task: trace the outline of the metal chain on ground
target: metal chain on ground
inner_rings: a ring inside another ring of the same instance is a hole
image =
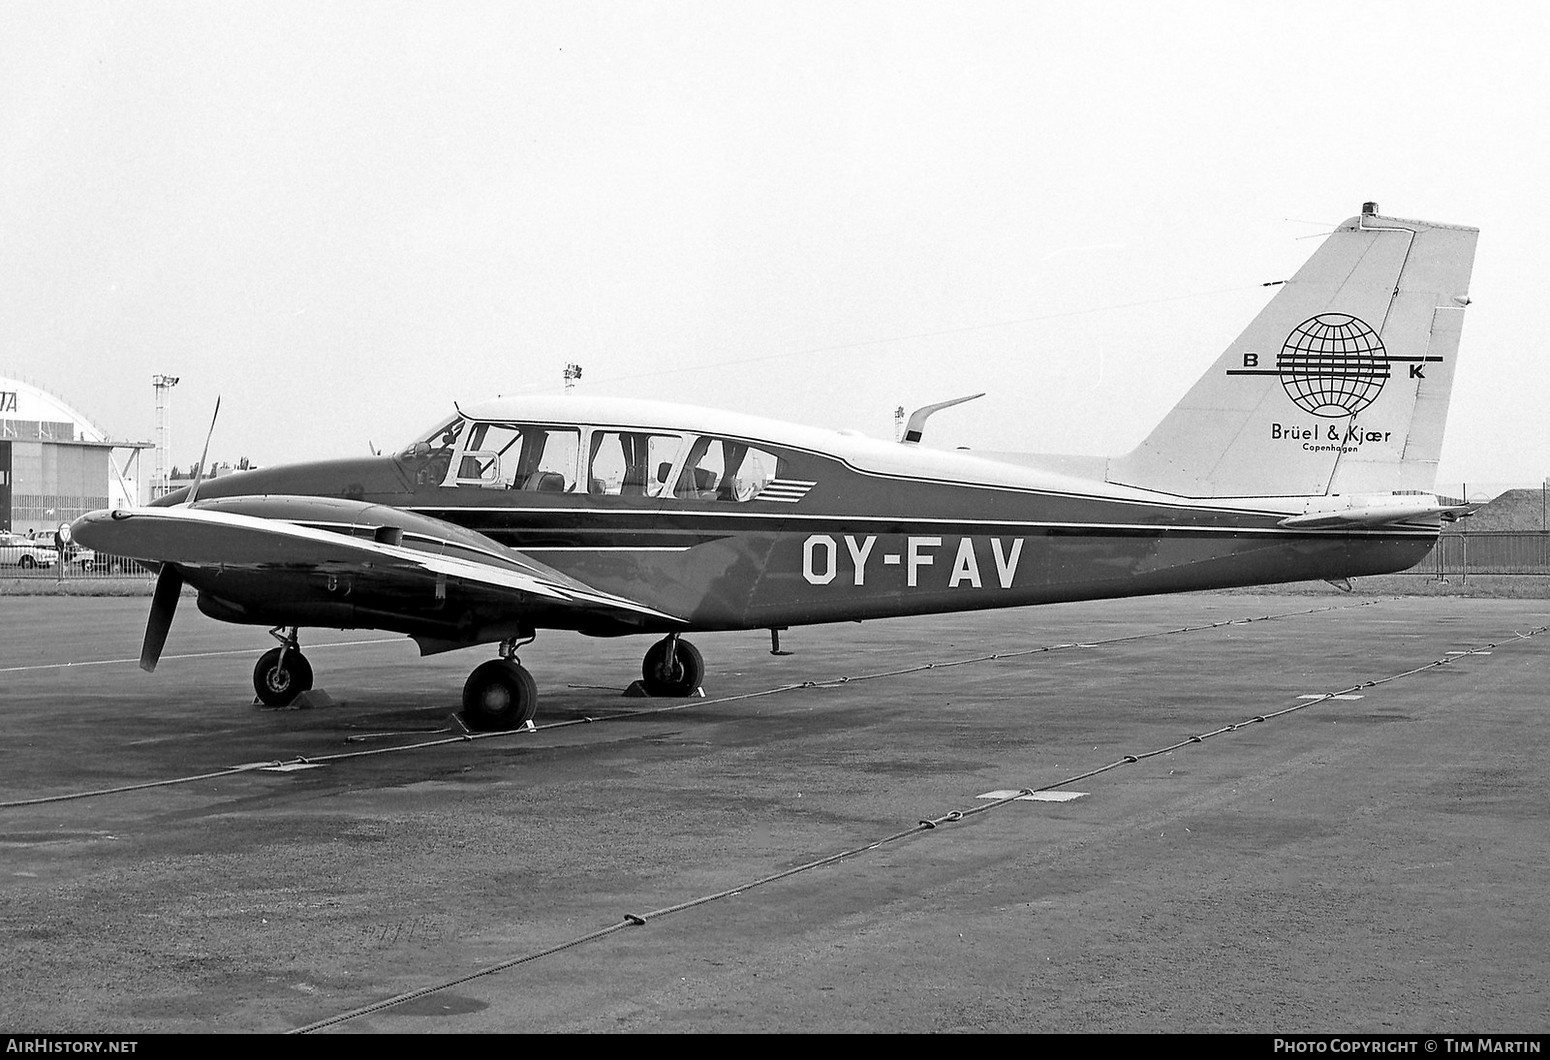
[[[514,730],[475,733],[457,726],[440,730],[454,733],[438,739],[324,755],[255,762],[206,773],[79,792],[0,802],[0,810],[86,799],[294,766],[330,764],[358,758],[420,750],[459,743],[514,737],[586,724],[596,724],[721,705],[811,688],[835,687],[855,682],[910,675],[923,671],[1018,658],[1032,655],[1079,648],[1092,648],[1254,622],[1300,617],[1323,612],[1369,606],[1382,601],[1370,601],[1267,615],[1254,618],[1240,618],[1121,636],[1088,642],[1071,642],[974,657],[925,663],[906,668],[824,680],[789,683],[762,690],[712,699],[700,699],[635,710],[603,718],[585,717],[536,725],[532,723]],[[365,644],[388,642],[382,638],[352,643]],[[232,654],[217,651],[208,655]]]
[[[957,823],[1008,805],[1025,796],[1060,787],[1173,751],[1256,724],[1263,723],[1364,689],[1392,683],[1452,663],[1458,659],[1489,652],[1499,645],[1491,643],[1454,656],[1447,656],[1398,673],[1361,682],[1343,691],[1327,693],[1317,698],[1188,737],[1165,747],[1133,755],[1040,787],[1025,787],[1016,793],[918,823],[871,842],[836,853],[716,892],[641,914],[628,914],[618,923],[539,952],[522,955],[433,986],[422,988],[290,1030],[293,1035],[321,1030],[514,967],[607,936],[631,926],[645,926],[649,921],[744,893],[752,889],[870,852],[904,839],[934,831],[942,825]],[[1550,626],[1540,626],[1514,636],[1521,641],[1546,633]]]

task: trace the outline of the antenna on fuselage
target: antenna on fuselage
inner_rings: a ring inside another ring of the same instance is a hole
[[[983,392],[937,403],[919,408],[910,415],[901,440],[902,444],[916,444],[920,442],[926,420],[937,411],[985,396]]]

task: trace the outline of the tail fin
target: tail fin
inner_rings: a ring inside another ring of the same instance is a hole
[[[1382,217],[1369,202],[1361,215],[1340,225],[1137,450],[1109,461],[1108,481],[1189,497],[1251,497],[1431,491],[1434,485],[1478,230]]]

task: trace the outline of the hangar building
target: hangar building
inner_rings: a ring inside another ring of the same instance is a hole
[[[31,383],[0,375],[0,530],[49,532],[94,508],[139,504],[139,452],[152,448],[152,443],[114,440],[62,400]]]

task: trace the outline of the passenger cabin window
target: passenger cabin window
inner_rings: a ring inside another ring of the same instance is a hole
[[[591,434],[588,463],[588,493],[599,495],[661,497],[666,491],[666,487],[683,445],[682,436],[639,432],[597,430]]]
[[[505,423],[476,423],[471,425],[459,462],[455,482],[459,486],[517,489],[540,492],[564,493],[575,489],[581,435],[578,429],[531,424]]]
[[[768,452],[731,439],[702,436],[694,441],[673,489],[673,496],[683,499],[689,499],[745,502],[756,499],[779,472],[779,458]]]

